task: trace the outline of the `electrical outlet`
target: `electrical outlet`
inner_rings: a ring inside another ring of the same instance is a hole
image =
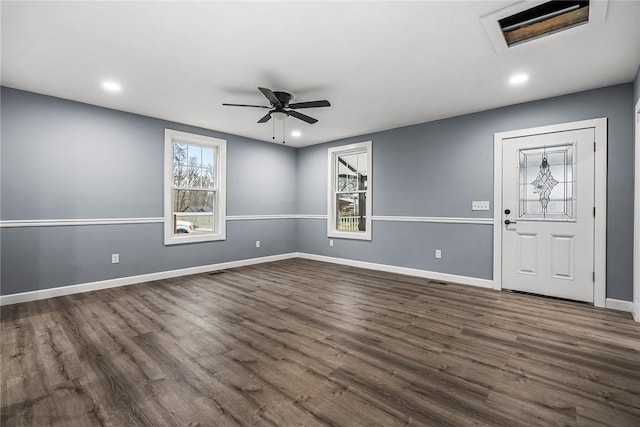
[[[486,211],[490,210],[490,202],[488,201],[472,201],[472,211]]]
[[[330,239],[329,242],[329,246],[332,247],[334,246],[334,243],[332,239]]]
[[[119,254],[115,253],[116,254],[112,254],[111,259],[112,264],[115,264],[119,263]]]
[[[260,248],[261,243],[258,239],[255,244],[256,246],[256,248]]]
[[[437,259],[441,259],[442,257],[442,253],[440,249],[436,249],[435,252],[435,258]]]

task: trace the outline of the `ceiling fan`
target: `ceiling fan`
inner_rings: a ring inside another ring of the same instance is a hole
[[[272,105],[269,106],[223,103],[222,106],[231,106],[250,107],[271,109],[266,115],[259,119],[257,123],[267,123],[272,117],[276,120],[284,120],[286,117],[291,116],[310,124],[315,124],[318,120],[294,110],[307,108],[328,107],[332,105],[326,100],[294,103],[290,104],[292,97],[290,93],[279,91],[274,91],[261,87],[257,87]]]

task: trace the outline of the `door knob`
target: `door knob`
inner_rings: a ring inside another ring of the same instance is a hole
[[[514,221],[511,221],[507,219],[504,222],[505,225],[515,224],[518,222]]]
[[[510,209],[505,209],[504,213],[507,215],[509,215],[511,213]]]

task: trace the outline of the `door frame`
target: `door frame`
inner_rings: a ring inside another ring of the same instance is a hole
[[[634,113],[635,133],[634,158],[634,167],[635,171],[634,184],[634,239],[633,272],[633,298],[632,313],[635,321],[640,322],[640,98],[635,106]]]
[[[502,172],[503,168],[502,155],[503,146],[506,140],[512,138],[583,129],[593,128],[596,145],[595,153],[594,190],[594,202],[596,211],[594,235],[594,270],[595,274],[594,287],[594,306],[599,307],[605,307],[606,301],[606,235],[607,171],[607,118],[597,118],[593,119],[497,133],[494,134],[494,223],[493,266],[493,281],[495,290],[502,290],[502,240],[503,236],[502,217]]]

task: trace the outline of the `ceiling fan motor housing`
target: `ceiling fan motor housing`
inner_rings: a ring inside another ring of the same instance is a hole
[[[278,91],[273,91],[273,93],[280,102],[284,108],[288,106],[291,99],[292,99],[292,95],[290,93]],[[276,108],[278,107],[274,105]]]

